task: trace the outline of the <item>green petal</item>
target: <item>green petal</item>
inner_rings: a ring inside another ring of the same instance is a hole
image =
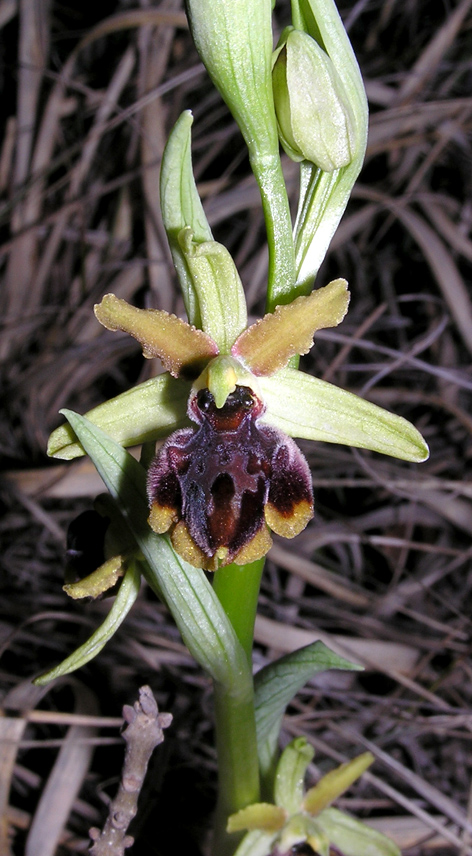
[[[338,810],[330,807],[317,816],[318,825],[323,829],[332,844],[346,856],[401,856],[401,852],[395,843],[378,831]]]
[[[189,424],[186,415],[187,402],[190,391],[190,383],[174,379],[166,373],[149,380],[90,410],[86,415],[93,424],[101,428],[110,437],[123,446],[131,446],[165,437],[178,428]],[[70,425],[66,424],[53,431],[48,442],[48,455],[63,460],[70,460],[83,455],[84,451]]]
[[[100,303],[93,308],[98,321],[109,330],[130,333],[142,346],[145,358],[159,358],[167,370],[175,377],[182,376],[192,378],[197,377],[208,360],[218,354],[218,348],[213,340],[201,330],[196,329],[181,319],[162,310],[148,309],[139,309],[112,294],[106,294]]]
[[[375,760],[371,752],[366,752],[328,772],[319,782],[306,793],[302,808],[313,815],[317,815],[351,786],[368,768]]]
[[[44,674],[35,679],[34,683],[38,685],[44,685],[57,678],[70,673],[84,665],[96,656],[102,649],[106,643],[114,634],[125,618],[138,596],[140,587],[140,572],[133,561],[129,566],[109,614],[102,624],[88,640],[60,664]]]
[[[125,558],[119,554],[108,559],[88,576],[75,582],[64,585],[63,589],[70,598],[77,599],[88,597],[96,598],[114,586],[120,577],[124,575],[125,571]]]
[[[272,377],[259,379],[261,389],[267,408],[262,421],[280,429],[291,437],[343,444],[372,450],[404,460],[418,462],[426,460],[429,454],[428,446],[421,435],[410,422],[338,387],[294,369],[284,369]]]
[[[315,290],[308,296],[300,296],[289,304],[277,306],[274,312],[268,314],[252,325],[240,335],[232,349],[232,355],[239,359],[256,375],[270,375],[287,365],[291,357],[308,353],[313,344],[313,334],[320,329],[336,326],[343,320],[349,306],[349,296],[346,279],[336,279],[323,288]]]
[[[163,154],[160,178],[160,196],[162,216],[174,263],[179,279],[188,318],[191,324],[201,328],[202,320],[198,296],[195,292],[193,284],[178,237],[184,227],[190,227],[197,242],[211,241],[213,237],[202,206],[193,175],[191,155],[191,129],[193,118],[190,111],[185,111],[180,116],[171,132]]]
[[[286,820],[286,812],[279,806],[267,803],[255,803],[242,809],[228,818],[227,830],[229,833],[244,830],[253,830],[257,829],[272,832],[280,830],[283,826]]]
[[[211,337],[222,354],[228,354],[234,342],[247,325],[247,314],[244,290],[232,257],[224,246],[214,241],[196,242],[191,228],[185,228],[179,235],[179,241],[199,304],[202,330]]]

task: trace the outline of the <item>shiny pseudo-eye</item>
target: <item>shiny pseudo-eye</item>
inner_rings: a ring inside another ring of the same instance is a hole
[[[212,393],[204,387],[190,396],[188,414],[198,427],[175,431],[163,445],[150,466],[148,475],[149,523],[154,531],[161,534],[169,531],[174,548],[180,556],[195,566],[211,570],[230,563],[245,564],[266,554],[272,543],[269,529],[289,539],[301,532],[313,514],[313,496],[310,472],[304,457],[294,442],[281,432],[259,421],[264,412],[264,405],[249,387],[237,386],[218,409]]]

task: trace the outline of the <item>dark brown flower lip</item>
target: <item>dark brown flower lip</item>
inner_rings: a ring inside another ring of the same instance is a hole
[[[302,454],[294,442],[276,429],[257,423],[263,406],[250,387],[236,386],[221,408],[217,408],[212,392],[203,388],[194,393],[189,404],[189,415],[197,424],[197,429],[183,429],[172,434],[151,464],[148,475],[148,493],[151,510],[149,521],[154,531],[161,533],[169,531],[176,551],[190,563],[211,570],[230,562],[245,563],[265,555],[272,543],[267,526],[286,537],[292,537],[304,528],[313,513],[313,497],[310,472]]]

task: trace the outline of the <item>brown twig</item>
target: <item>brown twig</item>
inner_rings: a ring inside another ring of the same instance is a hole
[[[125,705],[123,709],[123,717],[128,724],[123,734],[126,746],[122,777],[117,795],[110,805],[108,817],[101,831],[93,826],[88,833],[94,842],[90,849],[91,856],[123,856],[125,850],[133,844],[134,839],[126,833],[131,821],[136,814],[138,798],[144,781],[149,760],[155,747],[164,741],[163,729],[171,725],[172,717],[171,713],[159,713],[156,701],[149,686],[144,686],[139,689],[139,700],[133,706]]]

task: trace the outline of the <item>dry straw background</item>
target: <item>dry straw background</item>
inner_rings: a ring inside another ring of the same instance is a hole
[[[184,648],[164,608],[145,589],[124,626],[94,662],[48,691],[32,688],[30,677],[62,659],[99,624],[110,602],[71,603],[62,591],[66,525],[101,489],[87,461],[61,466],[48,461],[43,450],[63,405],[81,412],[159,370],[143,360],[132,339],[102,330],[90,308],[108,290],[139,305],[183,312],[159,215],[158,169],[167,133],[183,108],[194,109],[194,169],[214,235],[232,251],[245,284],[251,316],[262,312],[267,259],[259,200],[237,128],[209,82],[191,43],[180,1],[105,0],[86,11],[68,0],[0,0],[0,226],[1,482],[0,677],[4,717],[0,717],[0,853],[4,856],[65,856],[88,852],[87,828],[102,823],[121,768],[120,710],[145,682],[151,685],[162,709],[174,712],[174,723],[156,754],[135,827],[134,854],[201,854],[214,792],[210,685]],[[472,854],[471,468],[472,316],[470,281],[472,257],[472,0],[341,0],[340,7],[364,74],[372,113],[366,164],[318,281],[345,275],[352,288],[351,310],[341,328],[320,333],[304,368],[410,418],[432,446],[430,460],[419,467],[335,446],[307,445],[316,493],[316,519],[294,543],[277,543],[270,555],[262,587],[255,665],[316,638],[366,666],[363,674],[330,673],[318,678],[299,695],[286,717],[284,737],[305,733],[317,748],[311,782],[338,761],[370,748],[379,760],[339,804],[394,837],[407,856]],[[280,29],[288,20],[286,2],[278,0],[276,18]],[[296,170],[286,161],[287,180],[296,199]],[[177,830],[168,821],[173,811],[180,816]]]

